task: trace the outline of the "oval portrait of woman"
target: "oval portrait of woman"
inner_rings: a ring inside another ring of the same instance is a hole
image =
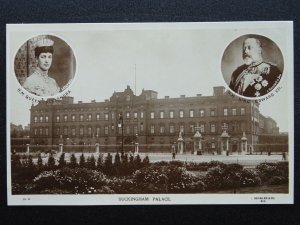
[[[62,39],[52,35],[40,35],[26,41],[19,49],[15,57],[14,66],[15,73],[18,80],[22,87],[27,91],[37,96],[48,97],[54,96],[68,88],[74,79],[76,67],[76,60],[73,52],[69,45]]]
[[[248,34],[237,38],[228,45],[223,54],[221,68],[225,82],[226,82],[230,90],[242,97],[254,98],[258,98],[268,94],[270,92],[277,86],[282,76],[284,65],[283,56],[278,46],[270,39],[264,36],[253,34]]]

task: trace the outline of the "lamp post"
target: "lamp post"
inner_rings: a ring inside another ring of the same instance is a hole
[[[135,154],[139,154],[139,147],[138,138],[138,134],[136,134],[136,138],[135,147]]]
[[[121,145],[121,153],[123,154],[124,153],[123,138],[123,129],[124,125],[123,121],[123,117],[122,113],[119,113],[119,120],[118,127],[121,128],[121,140],[122,138]]]
[[[227,132],[228,126],[225,122],[224,125],[222,127],[223,131],[220,137],[221,137],[221,140],[223,140],[222,142],[221,151],[221,155],[225,150],[226,155],[229,156],[229,145],[228,140],[229,142],[229,137],[230,137]]]

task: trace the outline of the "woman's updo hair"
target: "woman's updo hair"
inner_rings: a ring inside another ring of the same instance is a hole
[[[53,46],[39,46],[41,47],[36,47],[34,51],[35,53],[35,57],[38,58],[41,53],[49,53],[53,54],[54,51]]]

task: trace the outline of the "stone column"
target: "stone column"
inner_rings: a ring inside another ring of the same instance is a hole
[[[182,138],[180,139],[179,137],[178,142],[178,150],[180,154],[183,154],[184,150],[183,143],[183,139]]]
[[[30,154],[30,144],[26,144],[26,153],[29,154]]]
[[[135,143],[135,154],[139,154],[139,143]]]
[[[63,153],[63,144],[59,144],[59,152],[62,153]]]
[[[100,144],[98,143],[96,143],[95,146],[95,152],[98,153],[100,152],[99,149]]]

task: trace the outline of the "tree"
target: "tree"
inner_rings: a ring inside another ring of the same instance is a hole
[[[135,159],[134,157],[134,163],[133,161],[134,167],[134,169],[137,170],[141,168],[142,166],[141,159],[139,155],[140,154],[136,155]]]
[[[108,153],[105,159],[104,164],[104,172],[107,174],[111,175],[112,173],[112,157],[110,153]]]
[[[103,154],[100,153],[97,160],[97,165],[96,169],[100,171],[103,171],[104,164],[103,161]]]
[[[96,161],[94,155],[92,154],[90,158],[90,169],[95,170],[96,166]]]
[[[96,166],[95,163],[95,159],[93,155],[90,156],[92,157],[88,157],[86,163],[85,167],[90,169],[94,170]]]
[[[15,153],[13,153],[11,159],[11,164],[12,170],[19,170],[22,166],[21,160],[19,155]]]
[[[41,157],[41,154],[39,154],[38,157],[37,166],[39,171],[41,171],[43,168],[43,161]]]
[[[77,160],[74,153],[72,153],[70,158],[70,162],[69,166],[72,168],[74,168],[78,166],[77,161]]]
[[[143,160],[142,164],[145,166],[147,166],[151,163],[150,162],[148,155],[147,154]]]
[[[35,165],[34,166],[33,160],[31,155],[29,155],[27,159],[27,167],[30,169],[34,169]]]
[[[55,169],[55,160],[52,154],[49,155],[49,156],[47,165],[48,169],[53,170],[51,169]]]
[[[119,153],[117,152],[115,156],[114,165],[114,167],[116,175],[119,175],[121,163],[121,161]]]
[[[127,154],[123,154],[123,158],[121,155],[121,170],[120,170],[123,175],[125,175],[129,174],[129,169],[128,160],[128,156]]]
[[[60,168],[62,168],[66,166],[65,155],[65,153],[62,153],[59,159],[58,166]]]
[[[81,168],[85,167],[85,163],[86,165],[84,154],[82,153],[79,160],[79,165]]]

